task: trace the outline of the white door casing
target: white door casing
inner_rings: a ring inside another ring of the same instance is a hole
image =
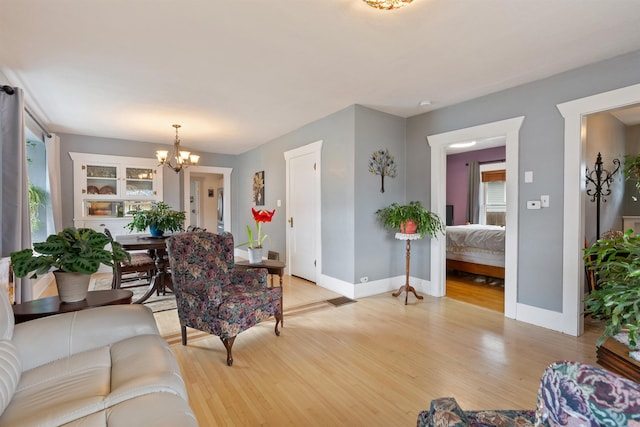
[[[525,117],[518,117],[510,119],[476,126],[439,134],[428,136],[427,140],[431,148],[431,210],[436,213],[442,218],[446,218],[446,165],[447,147],[454,143],[502,135],[506,136],[507,210],[506,216],[505,251],[505,317],[517,318],[517,300],[518,214],[518,158],[519,130]],[[431,239],[431,278],[431,294],[435,296],[444,296],[446,291],[446,239]]]
[[[231,203],[229,195],[231,194],[231,178],[232,168],[207,166],[194,166],[182,170],[184,182],[183,183],[183,202],[184,210],[188,210],[190,205],[190,194],[191,170],[198,173],[219,174],[223,174],[223,182],[224,194],[228,196],[223,199],[224,207],[223,213],[224,227],[225,231],[231,232]],[[218,214],[215,212],[211,214],[215,217]],[[207,212],[200,212],[204,215]]]
[[[582,251],[584,243],[584,202],[585,182],[583,172],[585,168],[584,156],[586,141],[586,127],[584,123],[584,116],[630,105],[640,102],[640,84],[638,84],[559,104],[557,106],[565,121],[564,152],[564,206],[563,249],[563,307],[562,332],[573,335],[582,335],[584,326],[582,311],[583,287],[584,283]]]
[[[322,141],[318,141],[284,153],[286,164],[286,255],[289,274],[297,276],[317,283],[321,271],[321,153]]]

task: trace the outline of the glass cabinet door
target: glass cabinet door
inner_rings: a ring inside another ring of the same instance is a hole
[[[84,208],[84,216],[88,218],[95,217],[124,217],[124,203],[121,201],[99,200],[86,200],[83,202]]]
[[[86,165],[86,185],[85,192],[89,195],[99,195],[103,196],[110,195],[118,195],[117,166],[101,165]]]
[[[150,197],[155,195],[154,186],[154,178],[155,170],[151,168],[147,168],[125,167],[125,192],[126,196],[138,196],[136,197],[145,196]]]

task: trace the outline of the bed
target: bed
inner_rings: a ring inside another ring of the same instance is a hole
[[[447,270],[454,270],[504,279],[505,255],[505,227],[489,225],[470,224],[458,226],[446,226],[446,232],[447,250],[446,254],[447,262]]]

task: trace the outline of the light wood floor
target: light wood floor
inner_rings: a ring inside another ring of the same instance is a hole
[[[474,279],[482,277],[460,273],[448,273],[446,281],[446,293],[447,297],[460,301],[487,308],[504,314],[504,286],[499,286],[490,284],[492,279],[488,279],[484,281],[477,281]]]
[[[202,426],[414,426],[419,411],[428,408],[431,399],[453,395],[464,409],[496,408],[534,408],[540,375],[547,365],[557,360],[574,360],[595,363],[595,343],[602,326],[586,320],[586,333],[580,337],[574,337],[504,318],[501,313],[448,298],[425,297],[421,302],[410,296],[408,306],[403,305],[404,298],[395,298],[389,293],[361,299],[356,303],[333,307],[323,301],[338,295],[307,282],[285,276],[284,293],[285,325],[279,338],[273,334],[274,321],[262,323],[239,335],[234,344],[234,366],[228,367],[225,362],[226,353],[220,339],[191,330],[188,346],[181,346],[176,311],[155,314],[160,330],[170,343],[186,382],[192,408]]]

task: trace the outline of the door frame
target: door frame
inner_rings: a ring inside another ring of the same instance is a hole
[[[586,145],[586,132],[585,119],[587,115],[640,103],[640,83],[626,87],[562,103],[556,106],[565,119],[564,136],[564,185],[563,270],[563,332],[574,335],[582,335],[584,328],[582,309],[582,302],[584,290],[584,282],[582,250],[584,243],[585,210],[584,206],[585,192],[585,182],[583,172],[586,167],[584,156]]]
[[[446,217],[446,159],[448,146],[457,142],[505,135],[506,139],[505,144],[506,148],[507,198],[506,228],[505,235],[505,292],[504,311],[505,317],[517,318],[518,221],[519,162],[518,158],[519,132],[525,116],[518,117],[438,134],[428,136],[427,141],[431,148],[431,209],[442,218]],[[431,239],[430,277],[431,287],[431,294],[435,296],[444,296],[446,292],[446,238]]]
[[[316,166],[315,182],[314,182],[316,213],[315,211],[316,227],[315,245],[316,261],[316,284],[319,284],[322,273],[322,218],[321,214],[322,210],[322,200],[321,193],[322,189],[321,182],[322,169],[321,162],[321,152],[323,139],[315,142],[307,144],[301,147],[284,152],[286,176],[286,186],[285,190],[286,196],[286,218],[291,218],[291,213],[289,209],[291,197],[289,181],[290,179],[290,160],[304,155],[313,154],[315,158]],[[287,271],[291,265],[290,252],[290,243],[291,237],[290,228],[285,222],[286,236],[286,259]]]
[[[219,174],[223,175],[223,186],[225,196],[223,200],[223,214],[224,230],[230,232],[231,232],[231,208],[230,194],[231,178],[232,168],[209,166],[194,166],[193,171],[198,173],[215,174]],[[189,201],[190,194],[191,168],[182,169],[183,175],[183,204],[185,211],[190,204]]]

